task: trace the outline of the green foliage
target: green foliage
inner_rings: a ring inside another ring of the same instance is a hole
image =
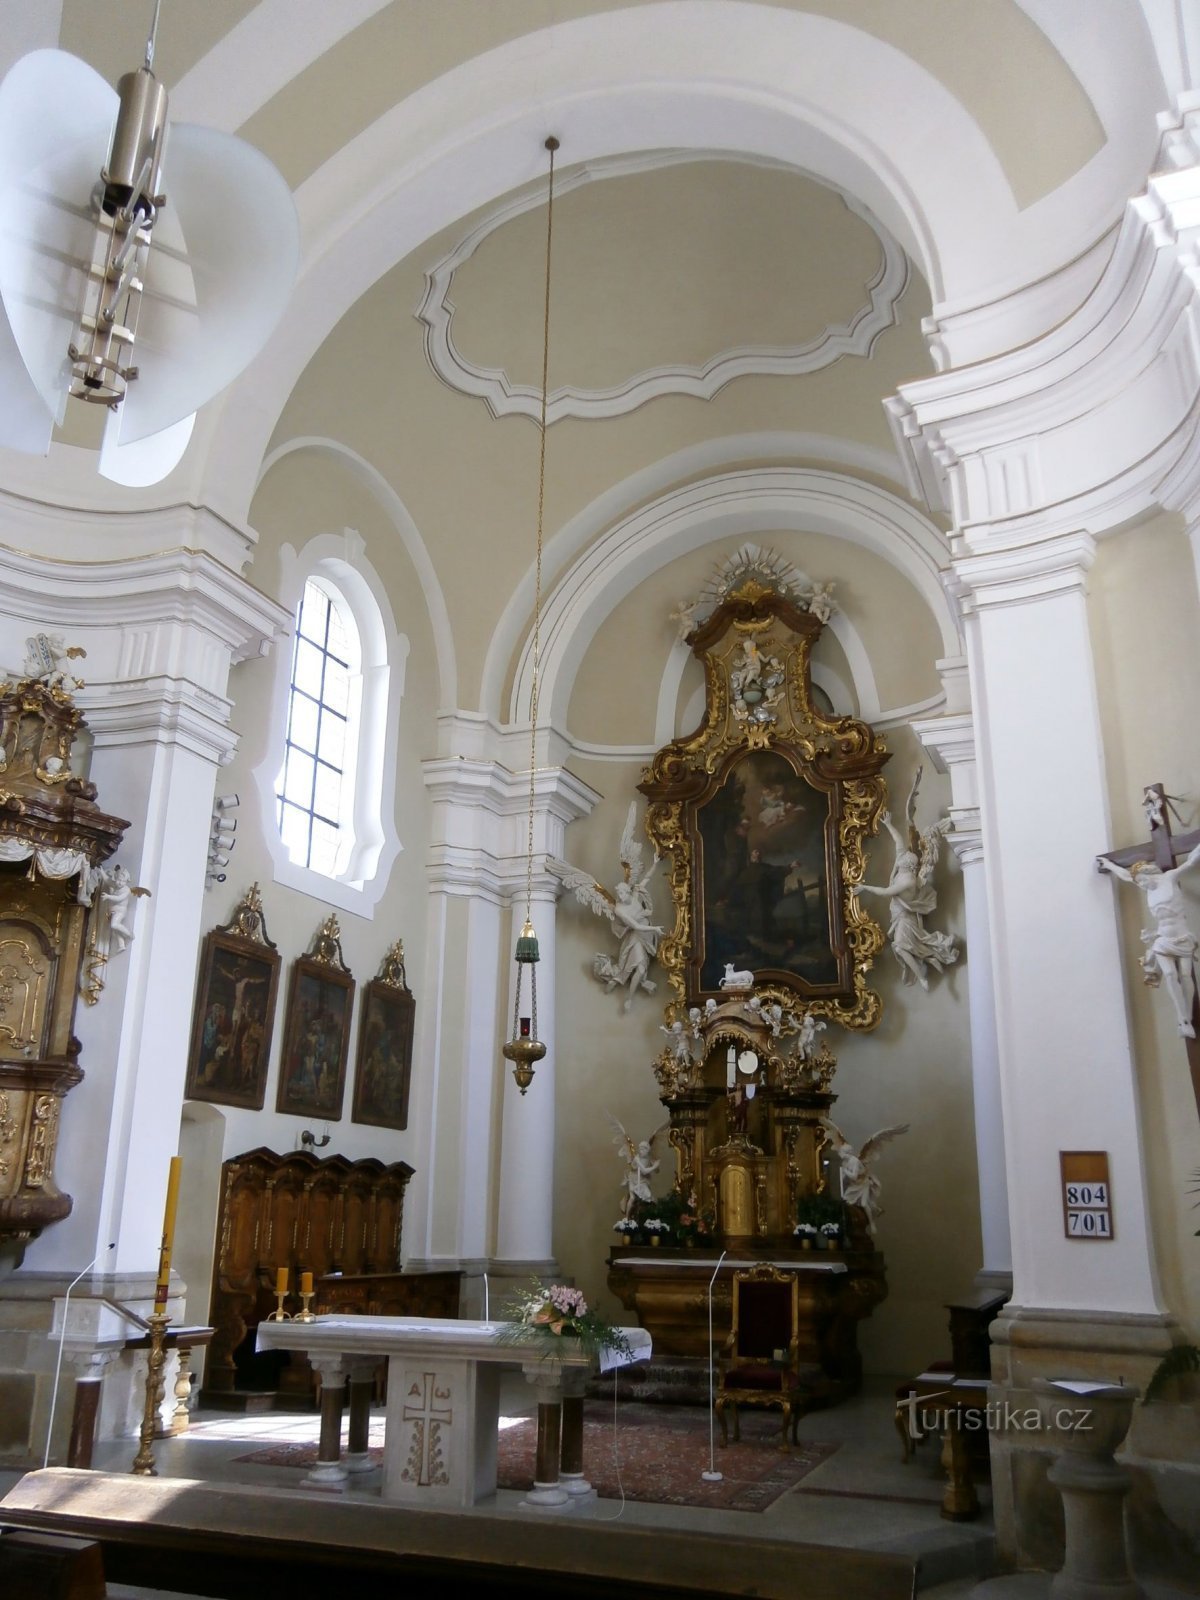
[[[499,1343],[536,1347],[548,1358],[562,1349],[564,1342],[572,1343],[594,1359],[606,1348],[629,1357],[632,1352],[625,1335],[590,1310],[582,1294],[568,1285],[544,1286],[536,1276],[531,1279],[529,1289],[515,1293],[505,1308],[507,1324],[498,1335]]]
[[[1147,1386],[1144,1396],[1144,1403],[1149,1403],[1161,1397],[1163,1391],[1170,1381],[1190,1373],[1200,1372],[1200,1348],[1193,1345],[1179,1345],[1172,1348],[1157,1366]]]
[[[797,1224],[806,1223],[818,1229],[827,1224],[836,1224],[843,1234],[848,1233],[846,1207],[840,1197],[826,1193],[802,1196],[797,1200],[796,1219]]]
[[[694,1195],[686,1197],[678,1190],[673,1191],[650,1202],[636,1202],[632,1214],[639,1227],[644,1229],[647,1222],[654,1220],[661,1222],[666,1230],[661,1236],[669,1242],[706,1243],[714,1239],[715,1223],[712,1214],[699,1209]]]

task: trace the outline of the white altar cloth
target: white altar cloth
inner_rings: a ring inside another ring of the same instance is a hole
[[[388,1388],[382,1492],[383,1500],[435,1509],[464,1508],[495,1492],[500,1368],[519,1367],[536,1387],[541,1406],[561,1401],[564,1383],[574,1373],[581,1379],[595,1362],[569,1340],[557,1340],[549,1353],[546,1346],[501,1342],[509,1323],[428,1318],[349,1316],[321,1316],[311,1322],[260,1322],[256,1348],[305,1352],[326,1381],[344,1381],[342,1375],[367,1356],[388,1360]],[[620,1329],[633,1350],[631,1358],[609,1350],[605,1368],[650,1359],[651,1337],[641,1328]]]

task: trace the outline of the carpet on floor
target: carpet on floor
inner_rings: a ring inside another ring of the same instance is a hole
[[[784,1450],[778,1449],[779,1419],[776,1413],[742,1415],[740,1442],[715,1446],[716,1467],[723,1475],[719,1482],[706,1482],[701,1475],[710,1463],[708,1410],[629,1403],[617,1406],[615,1429],[612,1403],[587,1401],[584,1419],[584,1461],[586,1474],[601,1498],[645,1502],[761,1513],[837,1451],[834,1442],[804,1442]],[[501,1429],[498,1442],[498,1485],[502,1489],[525,1490],[532,1485],[536,1440],[536,1420],[528,1417]],[[286,1443],[255,1451],[236,1459],[258,1465],[306,1468],[316,1463],[316,1444]],[[371,1455],[381,1463],[383,1449],[372,1447]]]

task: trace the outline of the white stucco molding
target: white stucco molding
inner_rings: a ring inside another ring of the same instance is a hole
[[[236,745],[226,693],[230,665],[266,651],[273,640],[286,632],[289,618],[277,604],[206,553],[178,548],[145,558],[77,563],[41,559],[19,551],[0,551],[0,661],[10,669],[20,665],[25,635],[37,629],[59,634],[88,653],[76,666],[86,686],[75,695],[98,744],[176,743],[218,764],[228,761]]]
[[[717,353],[701,365],[667,364],[631,374],[620,383],[597,390],[564,383],[553,390],[546,401],[548,425],[565,417],[606,419],[623,415],[656,398],[677,394],[708,401],[735,378],[752,375],[799,376],[821,370],[846,355],[868,357],[879,335],[898,322],[897,304],[908,282],[908,258],[887,231],[852,197],[840,194],[848,210],[873,230],[881,247],[879,269],[865,286],[866,302],[845,322],[829,326],[802,344],[757,347],[739,346]],[[483,366],[465,357],[454,340],[454,275],[490,235],[518,216],[545,204],[545,186],[540,184],[490,210],[463,239],[426,274],[426,291],[415,315],[425,327],[424,350],[432,370],[449,388],[484,400],[494,417],[517,414],[536,419],[540,416],[540,388],[514,382],[504,368]],[[747,161],[721,151],[655,151],[583,165],[568,172],[555,186],[559,197],[588,183],[701,161]],[[778,161],[751,157],[750,164],[780,170],[791,170]]]
[[[953,825],[947,841],[962,865],[983,860],[983,850],[977,770],[977,756],[974,717],[968,710],[926,718],[914,719],[911,725],[913,732],[938,772],[949,775],[951,782],[951,801],[949,812]]]
[[[954,548],[977,550],[1083,527],[1099,535],[1159,506],[1180,507],[1200,490],[1196,449],[1200,430],[1200,165],[1155,177],[1126,211],[1115,250],[1095,292],[1053,332],[999,358],[909,384],[885,404],[913,491],[932,505],[949,509],[955,522]]]
[[[555,725],[564,726],[575,677],[588,647],[606,616],[642,582],[680,555],[729,536],[799,529],[828,534],[872,550],[901,572],[924,598],[939,628],[947,656],[961,652],[957,621],[940,582],[946,552],[943,537],[927,519],[891,492],[833,473],[806,468],[773,467],[734,471],[676,489],[629,514],[583,551],[545,597],[541,635],[541,699]],[[870,663],[860,641],[842,612],[836,610],[829,626],[849,659],[861,717],[873,721],[881,711]],[[533,646],[527,637],[519,659],[509,710],[514,719],[530,697]],[[487,666],[495,676],[484,681],[485,706],[504,670],[498,656],[489,651]],[[532,595],[532,572],[524,584]]]
[[[297,436],[285,441],[272,450],[263,462],[258,481],[260,485],[273,466],[294,453],[307,453],[330,456],[361,485],[381,507],[399,538],[415,570],[430,622],[438,675],[438,706],[453,706],[457,698],[457,669],[452,630],[445,597],[427,546],[414,519],[397,491],[376,467],[356,451],[336,439],[322,436]]]
[[[1095,541],[1088,532],[1077,530],[982,554],[956,558],[946,579],[947,590],[957,598],[964,614],[987,609],[1025,605],[1069,591],[1086,591],[1087,575],[1095,559]]]
[[[106,509],[74,505],[64,498],[47,499],[15,489],[6,471],[0,495],[0,545],[38,561],[78,564],[82,570],[98,562],[148,562],[161,553],[192,552],[203,554],[238,574],[253,557],[257,537],[253,530],[206,507],[184,502]],[[7,460],[30,461],[2,451]],[[39,487],[48,487],[44,476]]]
[[[343,147],[297,191],[306,251],[297,288],[277,331],[231,392],[212,432],[196,444],[196,497],[244,515],[258,468],[286,400],[308,362],[350,306],[394,264],[455,221],[540,176],[547,128],[570,123],[570,161],[586,162],[647,149],[723,150],[786,162],[852,194],[872,211],[920,266],[932,289],[953,361],[972,359],[1026,341],[1061,318],[1060,298],[1038,291],[1116,225],[1124,198],[1143,181],[1153,156],[1154,114],[1166,100],[1148,36],[1136,8],[1107,6],[1104,29],[1076,28],[1070,39],[1069,65],[1080,51],[1096,73],[1094,35],[1123,70],[1119,105],[1149,128],[1148,144],[1112,136],[1092,162],[1054,193],[1019,212],[999,161],[966,108],[944,85],[895,47],[833,18],[729,0],[668,0],[575,19],[510,42],[459,65],[412,94]],[[986,306],[996,307],[966,353],[955,348],[951,323]]]
[[[496,903],[508,905],[526,882],[530,796],[529,774],[490,760],[474,760],[456,756],[431,758],[422,763],[424,780],[431,803],[429,874],[430,888],[451,895],[482,895]],[[545,872],[545,855],[562,856],[567,824],[589,814],[602,797],[594,789],[563,767],[537,768],[533,794],[535,876],[544,893],[557,893],[560,885]]]

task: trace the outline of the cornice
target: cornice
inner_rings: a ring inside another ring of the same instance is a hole
[[[100,552],[104,561],[143,560],[181,547],[204,552],[233,571],[239,573],[254,556],[258,534],[247,525],[236,523],[205,506],[185,501],[147,507],[64,504],[35,494],[0,488],[0,545],[47,562],[91,564]]]
[[[193,684],[156,676],[131,685],[108,685],[94,700],[83,690],[76,698],[85,715],[96,749],[154,744],[177,745],[217,765],[226,765],[236,749],[239,735],[229,725],[230,702]]]
[[[1019,533],[1087,527],[1098,534],[1166,501],[1166,493],[1190,493],[1196,477],[1191,461],[1200,410],[1200,350],[1194,333],[1200,284],[1200,166],[1152,176],[1144,193],[1128,204],[1110,260],[1094,290],[1050,333],[992,359],[907,384],[885,404],[912,490],[933,506],[950,510],[959,531],[969,531],[975,543],[992,534],[1010,540]]]
[[[749,375],[794,376],[818,372],[845,355],[868,356],[881,333],[898,323],[897,304],[908,282],[908,257],[863,205],[837,189],[848,210],[873,230],[882,248],[879,269],[866,287],[868,301],[845,323],[830,326],[805,344],[784,346],[741,346],[720,352],[700,366],[664,365],[631,375],[621,383],[600,390],[563,385],[548,396],[547,423],[566,418],[611,418],[627,414],[657,397],[679,395],[708,400],[734,379]],[[510,415],[540,416],[540,391],[534,386],[514,383],[503,368],[484,367],[465,358],[453,340],[453,276],[488,237],[506,223],[545,202],[543,185],[494,206],[460,243],[426,274],[426,291],[415,314],[425,327],[424,350],[432,371],[452,390],[484,400],[495,417]],[[555,192],[560,196],[590,182],[704,160],[735,160],[722,151],[657,151],[584,164],[560,179]],[[788,170],[782,162],[740,155],[737,161],[776,170]]]
[[[1073,591],[1085,591],[1087,574],[1095,558],[1095,542],[1089,533],[1077,531],[1044,540],[954,559],[946,581],[948,590],[956,597],[965,612],[1025,604]]]
[[[111,629],[120,637],[119,660],[108,663],[110,676],[143,675],[156,670],[162,640],[147,637],[166,629],[198,627],[222,646],[233,663],[267,651],[273,639],[290,631],[291,614],[207,551],[181,547],[139,556],[71,563],[12,549],[0,550],[0,610],[58,628],[84,630],[90,635]],[[144,638],[137,661],[131,653],[130,632],[141,629]]]

